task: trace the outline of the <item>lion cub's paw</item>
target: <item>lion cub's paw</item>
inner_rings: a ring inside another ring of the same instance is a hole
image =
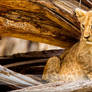
[[[44,70],[43,74],[42,79],[47,81],[50,82],[58,81],[59,80],[59,76],[58,73],[60,69],[60,59],[58,57],[54,56],[54,57],[49,58],[45,67]]]

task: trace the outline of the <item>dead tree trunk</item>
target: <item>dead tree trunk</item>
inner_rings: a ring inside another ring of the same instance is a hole
[[[68,48],[77,41],[79,40],[80,35],[79,26],[77,22],[76,23],[76,18],[74,15],[74,9],[78,7],[79,7],[79,3],[77,1],[67,0],[17,0],[0,0],[0,35],[3,36],[9,36],[21,38],[28,40],[37,41],[37,42],[41,42],[58,46],[66,48]],[[86,6],[82,5],[81,6],[82,8],[88,10],[88,9]]]
[[[82,82],[78,82],[66,83],[60,82],[45,84],[46,85],[41,85],[30,87],[29,87],[22,89],[14,91],[10,91],[13,92],[92,92],[92,81],[80,81]]]

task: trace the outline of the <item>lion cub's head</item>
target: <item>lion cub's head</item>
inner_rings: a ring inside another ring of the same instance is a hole
[[[81,30],[82,34],[81,39],[86,41],[88,44],[92,44],[92,11],[88,11],[88,12],[78,8],[76,8],[75,13],[76,11],[76,15],[79,21],[81,26]]]

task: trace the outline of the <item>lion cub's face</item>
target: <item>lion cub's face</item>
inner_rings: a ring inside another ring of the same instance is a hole
[[[88,12],[82,10],[78,8],[75,10],[75,11],[78,19],[80,23],[81,27],[81,30],[82,34],[81,39],[86,41],[88,44],[92,44],[92,11],[88,11]]]

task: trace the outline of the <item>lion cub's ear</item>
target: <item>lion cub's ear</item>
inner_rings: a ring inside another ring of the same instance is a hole
[[[81,22],[81,18],[86,15],[86,11],[83,10],[79,8],[76,8],[75,11],[77,17],[79,21],[80,22]]]

